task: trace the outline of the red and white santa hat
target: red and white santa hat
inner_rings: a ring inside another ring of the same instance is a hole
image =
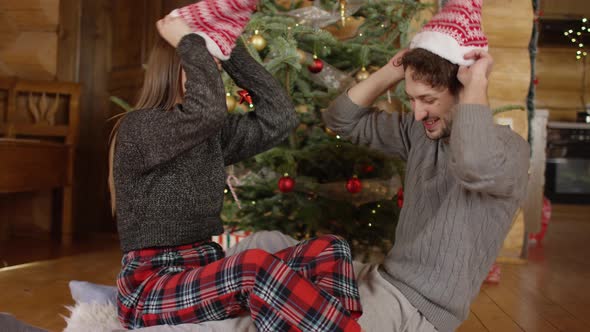
[[[455,64],[466,66],[473,64],[474,60],[466,60],[462,57],[471,50],[478,49],[488,50],[488,41],[482,29],[482,19],[481,17],[483,0],[448,0],[444,6],[422,29],[411,41],[410,48],[421,48],[427,50],[444,58]]]
[[[228,60],[235,45],[237,39],[242,33],[249,20],[252,13],[256,8],[257,0],[203,0],[196,3],[180,8],[173,10],[170,15],[176,17],[182,17],[193,31],[205,39],[208,50],[214,56],[222,60]]]

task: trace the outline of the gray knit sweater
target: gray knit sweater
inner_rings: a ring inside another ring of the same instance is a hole
[[[223,233],[222,223],[219,216],[222,208],[225,182],[225,166],[232,164],[260,153],[283,141],[298,122],[294,108],[284,89],[263,67],[250,57],[245,48],[241,46],[236,47],[229,60],[222,63],[223,67],[239,86],[249,91],[256,108],[246,115],[228,114],[223,83],[219,72],[213,59],[206,49],[204,39],[194,34],[189,34],[180,41],[177,50],[187,77],[185,96],[182,105],[175,106],[172,110],[156,109],[147,109],[130,112],[122,121],[118,133],[114,159],[114,175],[117,203],[117,220],[121,246],[124,252],[143,248],[176,246],[207,240],[213,235]]]
[[[498,254],[519,205],[525,194],[529,161],[529,147],[526,141],[506,127],[494,125],[491,111],[483,105],[458,105],[454,111],[450,141],[431,140],[427,137],[422,123],[414,120],[413,114],[390,114],[356,106],[345,93],[338,98],[324,114],[324,119],[328,127],[345,138],[359,144],[365,144],[388,154],[398,156],[407,161],[404,189],[404,203],[397,226],[395,244],[380,268],[383,276],[401,291],[416,308],[441,332],[453,331],[467,318],[471,302],[477,295],[481,284]]]

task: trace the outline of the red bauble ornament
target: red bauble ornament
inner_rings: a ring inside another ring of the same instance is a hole
[[[322,71],[324,66],[324,64],[322,60],[320,59],[314,59],[312,63],[308,66],[308,70],[312,73],[318,73]]]
[[[375,169],[373,165],[365,165],[363,168],[363,172],[366,173],[372,173]]]
[[[354,176],[348,180],[346,185],[346,189],[351,193],[354,194],[358,193],[362,191],[362,182],[355,176]]]
[[[289,176],[285,175],[279,179],[278,184],[279,190],[283,193],[288,193],[292,191],[293,191],[295,184],[295,180]]]
[[[403,187],[401,187],[398,189],[397,196],[397,204],[399,208],[401,208],[403,207],[404,197]]]

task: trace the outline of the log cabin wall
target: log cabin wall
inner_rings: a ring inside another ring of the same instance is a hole
[[[60,0],[1,0],[0,5],[0,76],[15,76],[21,78],[37,80],[55,80],[58,75],[58,46],[60,42],[59,34]],[[21,235],[40,237],[45,237],[49,235],[51,228],[52,195],[50,191],[44,192],[9,194],[0,195],[0,213],[1,227],[14,235]],[[0,108],[5,107],[4,103],[0,103]],[[0,109],[0,114],[4,114],[5,110]]]
[[[495,64],[490,79],[489,97],[492,108],[508,105],[526,105],[526,98],[529,90],[531,67],[528,47],[532,33],[533,15],[532,2],[528,0],[496,0],[484,2],[483,11],[483,28],[489,40],[490,53],[494,58]]]
[[[132,103],[142,82],[143,74],[142,64],[145,63],[156,33],[155,21],[177,7],[191,2],[187,0],[136,0],[132,1],[110,0],[1,0],[0,5],[0,75],[32,79],[73,81],[83,83],[80,119],[80,132],[76,163],[74,195],[74,230],[79,237],[94,231],[114,231],[115,224],[110,216],[107,182],[107,146],[111,124],[106,120],[122,111],[109,101],[109,96],[118,96]],[[18,226],[19,234],[48,234],[51,218],[50,193],[6,195],[0,198],[0,218]]]
[[[539,47],[537,61],[537,74],[538,82],[536,98],[536,107],[540,109],[549,109],[549,121],[575,121],[577,112],[582,111],[581,94],[585,93],[586,102],[590,103],[590,59],[586,58],[586,91],[582,91],[583,64],[575,59],[575,48],[561,47]],[[586,17],[590,19],[590,1],[584,0],[541,0],[541,8],[544,18],[553,19],[577,18]]]
[[[44,79],[51,80],[56,77],[57,69],[57,60],[59,13],[60,0],[1,0],[0,5],[0,75],[7,76],[16,76],[31,79]]]
[[[108,100],[110,96],[117,96],[132,104],[141,86],[143,78],[143,65],[146,61],[156,35],[155,22],[176,7],[192,2],[188,0],[136,0],[132,1],[110,0],[82,0],[82,17],[80,51],[80,81],[84,83],[86,92],[82,105],[80,143],[83,147],[79,154],[80,170],[78,178],[81,195],[79,195],[78,212],[75,219],[78,223],[78,229],[84,233],[92,231],[113,231],[116,225],[110,215],[107,181],[108,139],[113,123],[109,118],[123,111]]]
[[[537,74],[538,82],[536,96],[536,107],[539,109],[545,109],[549,110],[549,121],[576,121],[577,112],[582,112],[582,105],[581,96],[583,92],[582,88],[583,64],[575,58],[575,50],[572,48],[553,48],[545,47],[539,49],[537,61]],[[590,103],[590,60],[586,59],[587,63],[586,68],[586,84],[585,99],[587,103]]]

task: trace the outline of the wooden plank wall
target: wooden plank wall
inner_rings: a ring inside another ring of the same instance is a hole
[[[576,60],[575,55],[575,50],[572,48],[540,48],[538,53],[537,64],[537,76],[538,80],[536,104],[536,108],[549,110],[549,121],[575,121],[577,112],[583,111],[581,96],[583,92],[582,89],[583,66],[581,61]],[[586,68],[586,89],[585,93],[586,103],[590,103],[590,59],[586,59],[587,63]]]
[[[0,76],[10,76],[38,80],[52,80],[57,77],[58,65],[59,24],[60,0],[0,0]],[[49,235],[51,224],[51,192],[36,192],[35,193],[5,194],[0,196],[0,218],[3,222],[5,228],[10,230],[11,234],[39,237],[45,237]]]
[[[495,64],[490,80],[490,88],[489,93],[490,101],[492,108],[510,104],[525,105],[529,87],[531,66],[528,46],[532,33],[533,17],[532,2],[528,0],[497,0],[493,1],[485,1],[483,8],[483,19],[484,31],[488,37],[490,46],[490,52],[494,58]]]
[[[79,80],[84,83],[84,93],[80,123],[80,141],[78,183],[77,209],[75,225],[79,232],[86,233],[94,231],[113,231],[116,227],[110,215],[110,203],[107,186],[108,162],[108,139],[113,122],[107,120],[122,110],[109,101],[109,96],[117,96],[133,104],[143,81],[143,65],[146,61],[156,33],[155,22],[173,9],[191,2],[193,0],[136,0],[132,1],[114,0],[80,0],[82,17],[80,29],[80,52]]]
[[[107,140],[111,124],[106,120],[121,110],[108,101],[110,95],[118,96],[132,103],[141,84],[143,73],[142,65],[146,60],[155,32],[155,21],[176,7],[187,4],[192,0],[140,0],[132,1],[110,0],[0,0],[0,75],[12,75],[25,78],[83,82],[83,92],[80,119],[80,136],[76,161],[74,216],[74,230],[80,235],[99,230],[114,230],[114,224],[110,218],[108,193],[106,187],[107,161]],[[32,235],[37,230],[44,234],[49,228],[50,210],[47,206],[50,198],[48,194],[27,194],[4,197],[0,201],[0,218],[20,227],[18,234]]]
[[[543,17],[550,18],[578,17],[582,15],[590,16],[590,1],[586,0],[540,0],[541,8],[543,13]]]
[[[575,52],[574,48],[558,47],[539,47],[536,66],[538,82],[536,104],[536,108],[549,110],[549,121],[576,121],[576,113],[583,110],[581,99],[582,92],[582,78],[583,64],[575,59]],[[577,18],[584,16],[590,18],[590,0],[541,0],[541,8],[543,17],[552,19]],[[587,63],[586,70],[586,102],[590,104],[590,59],[586,59]]]
[[[0,5],[0,75],[18,76],[23,78],[52,80],[56,77],[57,67],[59,8],[60,0],[1,0]]]

